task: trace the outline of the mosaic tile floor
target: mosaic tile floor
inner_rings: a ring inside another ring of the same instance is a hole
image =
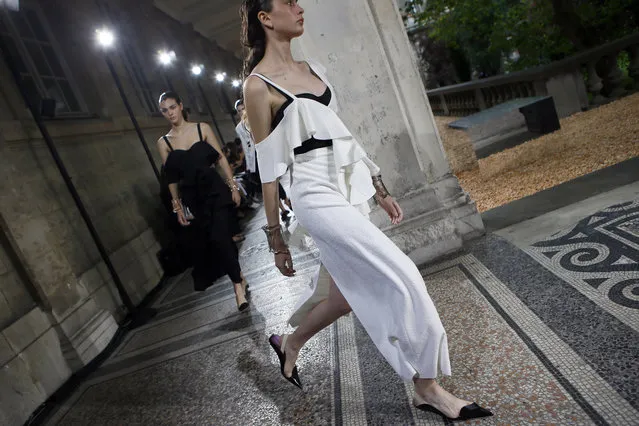
[[[493,425],[639,425],[639,340],[635,323],[639,299],[638,232],[639,203],[625,203],[586,218],[557,235],[541,237],[523,251],[494,234],[471,243],[464,252],[421,270],[447,330],[454,375],[441,381],[449,390],[494,409],[495,417],[468,424]],[[240,250],[244,272],[252,287],[251,310],[237,313],[230,283],[224,279],[204,293],[192,293],[189,274],[177,279],[160,295],[154,305],[160,312],[153,322],[131,332],[111,357],[55,413],[48,424],[63,425],[334,425],[431,425],[446,424],[440,417],[415,410],[411,405],[412,388],[400,380],[380,356],[354,315],[346,316],[314,338],[303,351],[298,362],[305,391],[298,390],[281,379],[275,356],[266,342],[268,333],[286,331],[285,323],[297,297],[318,266],[317,253],[311,249],[295,253],[296,278],[284,279],[274,270],[259,225],[265,220],[260,214],[248,224],[247,238]]]

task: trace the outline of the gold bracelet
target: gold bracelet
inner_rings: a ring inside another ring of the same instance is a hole
[[[384,199],[390,195],[389,191],[388,191],[383,182],[381,174],[380,175],[374,176],[372,178],[372,182],[374,187],[376,191],[375,197],[378,199]]]
[[[239,188],[236,184],[234,180],[234,179],[227,178],[225,182],[227,186],[228,186],[230,190],[239,190]]]
[[[282,233],[281,225],[277,224],[272,226],[266,225],[261,228],[265,233],[267,237],[267,242],[269,247],[269,251],[275,255],[280,254],[290,254],[288,246],[284,245],[285,248],[281,250],[277,250],[275,247],[275,235],[278,231],[280,233],[280,237],[282,237],[281,231]]]

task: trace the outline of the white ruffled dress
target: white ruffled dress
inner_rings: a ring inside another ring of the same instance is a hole
[[[435,307],[427,292],[423,278],[414,263],[380,230],[368,218],[368,201],[375,193],[370,176],[379,174],[380,169],[367,156],[364,150],[337,115],[337,104],[333,87],[325,76],[325,69],[317,63],[309,62],[312,71],[327,85],[332,95],[328,107],[314,99],[297,97],[262,75],[254,74],[290,98],[292,102],[285,109],[283,118],[267,138],[257,144],[258,162],[262,182],[272,182],[290,170],[291,176],[290,197],[295,215],[303,228],[312,238],[319,249],[321,265],[310,286],[300,299],[289,323],[296,327],[311,309],[327,297],[331,276],[379,351],[403,379],[409,380],[414,377],[435,378],[439,373],[451,375],[446,334]],[[332,147],[320,148],[295,156],[293,150],[312,138],[319,140],[332,140]]]

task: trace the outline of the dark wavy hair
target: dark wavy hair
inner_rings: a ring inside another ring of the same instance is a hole
[[[246,78],[262,59],[266,50],[266,34],[262,25],[258,17],[259,12],[263,11],[269,13],[272,9],[272,0],[242,0],[242,4],[240,8],[240,12],[242,23],[241,41],[247,52],[244,59],[243,70],[243,78]]]
[[[161,94],[157,104],[159,104],[167,100],[167,99],[171,99],[175,100],[178,105],[182,105],[183,104],[182,100],[178,94],[176,92],[172,91],[168,91]],[[182,115],[185,121],[188,121],[188,115],[187,108],[183,108],[182,113]]]

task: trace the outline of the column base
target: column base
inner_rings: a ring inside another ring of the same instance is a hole
[[[485,234],[485,230],[481,216],[477,209],[476,204],[467,193],[463,191],[456,176],[448,173],[439,180],[431,185],[442,204],[443,209],[447,210],[451,215],[454,220],[456,231],[461,237],[465,241],[480,237]]]
[[[383,226],[388,224],[388,218],[385,212],[378,208],[370,215],[373,222],[379,225],[389,238],[418,265],[434,261],[446,255],[462,249],[464,242],[481,236],[485,233],[483,223],[474,203],[467,194],[463,192],[456,179],[452,174],[426,188],[409,193],[398,200],[404,212],[405,219],[399,226]]]
[[[75,333],[71,338],[64,341],[62,348],[64,356],[73,372],[77,371],[89,363],[106,348],[117,331],[118,325],[109,311],[101,310],[95,314],[87,324]]]

